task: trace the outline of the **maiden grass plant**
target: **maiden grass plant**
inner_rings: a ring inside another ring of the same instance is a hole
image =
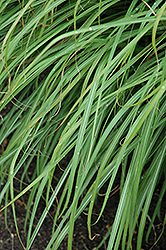
[[[0,169],[1,185],[0,201],[6,200],[6,205],[1,207],[1,211],[12,205],[16,229],[19,237],[14,202],[30,190],[29,200],[26,205],[25,230],[28,226],[25,249],[30,249],[37,234],[52,206],[57,206],[52,229],[52,237],[45,250],[57,249],[64,238],[68,233],[68,250],[72,249],[73,230],[75,221],[82,212],[88,208],[87,222],[90,240],[93,230],[91,219],[94,204],[98,193],[102,186],[107,183],[107,190],[98,219],[98,223],[106,205],[119,169],[121,173],[120,192],[120,198],[114,221],[108,234],[109,239],[107,249],[117,250],[121,241],[122,249],[130,249],[135,228],[138,227],[137,250],[141,249],[141,244],[148,212],[155,189],[162,176],[163,183],[158,203],[153,215],[147,236],[147,240],[155,218],[159,213],[161,204],[166,188],[165,168],[164,168],[166,149],[165,137],[166,85],[166,3],[160,0],[154,1],[128,1],[110,0],[76,1],[55,0],[43,1],[31,0],[27,1],[1,0],[0,5],[1,14],[0,25],[1,32],[0,93],[1,126],[0,131],[1,148]],[[45,207],[36,227],[32,230],[37,209],[44,195]],[[60,177],[56,175],[61,161],[70,152],[71,157]],[[21,190],[19,194],[14,193],[14,184],[18,172],[22,173],[20,181]],[[33,161],[34,173],[30,178],[26,173]],[[29,182],[25,188],[21,188],[24,181]],[[99,249],[103,242],[96,248]]]

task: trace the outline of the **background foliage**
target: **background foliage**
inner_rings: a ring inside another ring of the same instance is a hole
[[[7,205],[3,209],[11,205],[18,235],[15,207],[13,202],[30,190],[31,191],[27,205],[27,212],[25,220],[25,229],[28,225],[26,250],[30,249],[33,242],[52,205],[57,206],[52,233],[52,237],[46,249],[57,249],[68,232],[68,250],[72,249],[74,222],[83,211],[88,208],[87,216],[89,236],[91,239],[91,219],[94,203],[100,188],[107,182],[107,190],[98,220],[100,219],[119,169],[121,170],[120,199],[114,222],[110,231],[108,249],[117,249],[121,240],[123,249],[130,249],[134,230],[138,225],[137,249],[141,249],[141,245],[146,219],[155,188],[162,176],[163,184],[158,203],[151,219],[150,231],[154,220],[160,209],[161,202],[166,189],[165,155],[166,147],[165,139],[166,81],[166,58],[165,53],[166,23],[166,3],[160,0],[156,1],[130,1],[108,0],[88,1],[81,0],[75,1],[55,0],[43,1],[31,0],[27,1],[1,0],[0,5],[1,14],[0,23],[1,36],[0,89],[1,98],[0,102],[1,118],[0,138],[1,142],[0,174],[1,180],[4,184],[0,194],[0,202],[4,199]],[[45,209],[36,227],[32,230],[35,215],[40,201],[43,197],[43,191],[46,205]],[[70,151],[71,158],[60,176],[55,175],[61,161]],[[16,195],[13,187],[16,175],[20,170],[22,174],[20,182],[20,193]],[[28,169],[33,161],[34,171],[32,176],[28,176]],[[22,189],[23,180],[29,181],[27,187]],[[62,221],[56,226],[58,217]]]

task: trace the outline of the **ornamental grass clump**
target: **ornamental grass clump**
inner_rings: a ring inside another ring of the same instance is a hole
[[[166,42],[166,3],[162,1],[127,1],[123,2],[118,0],[88,1],[82,0],[74,1],[56,0],[42,1],[32,0],[26,1],[2,0],[0,4],[1,14],[1,28],[0,97],[1,123],[0,132],[1,148],[0,169],[1,185],[0,201],[5,200],[6,205],[1,210],[11,206],[18,236],[19,236],[14,202],[31,189],[26,206],[25,227],[27,235],[26,250],[30,249],[44,221],[52,206],[56,206],[56,212],[53,219],[52,236],[46,249],[57,249],[67,234],[68,236],[68,250],[72,249],[72,244],[74,224],[80,214],[87,208],[87,224],[90,240],[92,236],[91,218],[97,195],[102,186],[107,185],[107,189],[96,224],[98,222],[105,208],[119,169],[121,173],[120,190],[120,198],[114,221],[110,229],[107,249],[117,250],[121,241],[122,249],[131,249],[135,227],[138,227],[137,244],[137,250],[141,249],[141,244],[144,232],[145,225],[154,191],[162,176],[162,186],[158,202],[148,231],[147,238],[160,207],[166,188],[165,168],[164,168],[166,149],[165,115],[166,107]],[[40,201],[45,196],[45,208],[35,228],[33,228],[35,218]],[[57,176],[57,169],[60,163],[70,153],[70,160],[61,172],[61,176]],[[20,188],[20,193],[16,194],[14,190],[14,182],[19,181],[15,177],[21,171]],[[32,176],[28,176],[27,172],[33,162],[34,169]],[[25,188],[21,188],[24,181],[28,184]]]

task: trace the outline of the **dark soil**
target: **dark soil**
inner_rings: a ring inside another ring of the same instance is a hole
[[[74,231],[72,249],[75,250],[95,250],[96,248],[107,234],[114,220],[119,200],[119,194],[120,172],[115,180],[114,189],[108,201],[103,214],[98,223],[92,226],[92,234],[93,240],[89,239],[87,227],[87,216],[84,212],[79,216],[75,223],[75,229]],[[11,206],[7,208],[7,226],[5,223],[5,215],[3,210],[0,214],[0,250],[22,250],[26,244],[26,233],[24,229],[24,225],[26,213],[26,204],[30,193],[26,193],[24,196],[15,202],[15,206],[18,228],[23,245],[22,246],[17,235]],[[156,218],[151,232],[149,238],[149,242],[147,243],[144,236],[141,250],[166,250],[166,229],[162,234],[164,217],[166,213],[166,193],[162,202],[160,214],[161,221],[157,218]],[[53,220],[55,213],[55,209],[52,209],[46,218],[30,250],[45,250],[51,237]],[[149,211],[149,216],[152,216],[156,206],[163,181],[161,180],[155,191]],[[92,222],[95,222],[99,215],[104,196],[99,195],[95,203],[92,219]],[[45,207],[45,201],[41,200],[37,212],[37,216],[35,217],[34,228],[37,223]],[[20,186],[21,172],[19,172],[16,177],[17,177],[14,181],[15,195],[18,194]],[[58,250],[67,250],[67,235],[59,247]],[[65,169],[66,163],[71,159],[71,152],[61,163],[62,169]],[[132,244],[132,249],[136,250],[137,238],[137,231],[135,231],[135,235]],[[29,175],[33,175],[32,174],[36,165],[34,161],[30,169],[28,169]],[[100,250],[107,250],[107,246],[109,237],[100,248]],[[106,192],[107,184],[100,189],[100,194],[104,194]],[[62,173],[60,169],[57,168],[56,177],[59,179]],[[147,220],[145,230],[145,236],[150,223],[148,219]],[[0,182],[0,190],[4,184]],[[0,208],[4,206],[5,202],[4,200]],[[28,182],[25,178],[24,183]],[[121,250],[121,244],[118,249]],[[24,188],[27,187],[23,185]]]
[[[116,180],[115,187],[115,192],[110,197],[105,210],[101,218],[97,224],[92,227],[92,234],[93,240],[89,240],[87,228],[87,214],[81,214],[78,218],[75,224],[75,228],[73,240],[73,250],[95,250],[102,240],[107,233],[109,229],[113,222],[116,211],[118,205],[119,197],[118,184],[119,186],[119,179]],[[7,220],[8,230],[5,223],[4,211],[0,213],[0,250],[20,250],[24,249],[19,240],[16,231],[13,218],[12,209],[10,206],[7,210]],[[155,221],[152,231],[149,238],[149,243],[146,242],[144,238],[142,245],[142,250],[151,250],[149,249],[158,250],[166,250],[166,229],[157,243],[155,243],[162,231],[163,227],[162,222],[166,212],[166,195],[162,202],[161,211],[161,221],[157,218]],[[54,209],[49,213],[53,213],[49,217],[48,215],[42,226],[31,248],[33,250],[44,250],[46,247],[51,237],[51,227],[54,215]],[[16,202],[15,201],[15,205],[17,216],[17,220],[19,231],[23,244],[26,245],[26,235],[24,229],[24,223],[26,211],[26,207],[24,205],[25,201],[28,197],[28,192],[25,196]],[[150,217],[153,213],[157,203],[160,190],[160,184],[159,184],[154,194],[149,213]],[[98,196],[93,213],[93,221],[95,221],[100,211],[102,202],[103,200],[103,196]],[[45,203],[44,200],[41,200],[37,215],[40,219],[40,215],[45,207]],[[59,247],[60,250],[67,250],[67,235]],[[137,249],[136,248],[137,238],[137,231],[135,231],[135,236],[133,240],[133,250]],[[99,250],[103,250],[107,249],[107,245],[108,241],[106,241]],[[106,186],[101,189],[99,193],[105,193]],[[148,228],[149,223],[148,219],[145,230],[145,235]],[[38,219],[39,218],[35,218],[37,223]],[[118,248],[121,249],[121,244]],[[19,185],[17,188],[19,189]]]

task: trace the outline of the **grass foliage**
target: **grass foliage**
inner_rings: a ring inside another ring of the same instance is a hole
[[[166,189],[166,173],[164,168],[166,149],[165,136],[166,112],[166,3],[161,0],[152,1],[86,0],[51,0],[47,1],[33,0],[18,1],[12,0],[1,0],[0,5],[1,54],[0,71],[0,105],[1,115],[0,140],[1,145],[0,174],[2,185],[0,196],[0,203],[4,199],[7,205],[1,209],[12,206],[16,229],[19,236],[14,202],[30,190],[25,221],[25,229],[28,225],[26,250],[30,249],[37,234],[52,206],[57,206],[52,232],[52,237],[46,249],[57,249],[67,233],[68,235],[68,250],[72,249],[73,230],[75,221],[82,212],[88,208],[87,220],[90,239],[93,231],[91,220],[95,200],[101,187],[107,182],[107,189],[98,220],[99,220],[106,205],[119,169],[121,173],[120,198],[114,221],[109,234],[108,249],[117,250],[121,241],[122,249],[130,249],[135,228],[138,227],[137,250],[141,249],[141,244],[148,212],[155,188],[162,177],[163,184],[158,203],[150,224],[149,233],[156,215],[159,214],[161,202]],[[46,206],[34,230],[32,230],[35,217],[39,203],[44,194]],[[71,159],[67,164],[60,177],[55,176],[62,159],[69,153],[73,152]],[[14,190],[14,182],[19,181],[15,177],[20,170],[22,174],[20,181],[20,191],[17,195]],[[34,171],[31,177],[27,174],[32,162],[34,167]],[[22,189],[22,183],[25,179],[29,184]],[[58,218],[60,222],[57,228]]]

